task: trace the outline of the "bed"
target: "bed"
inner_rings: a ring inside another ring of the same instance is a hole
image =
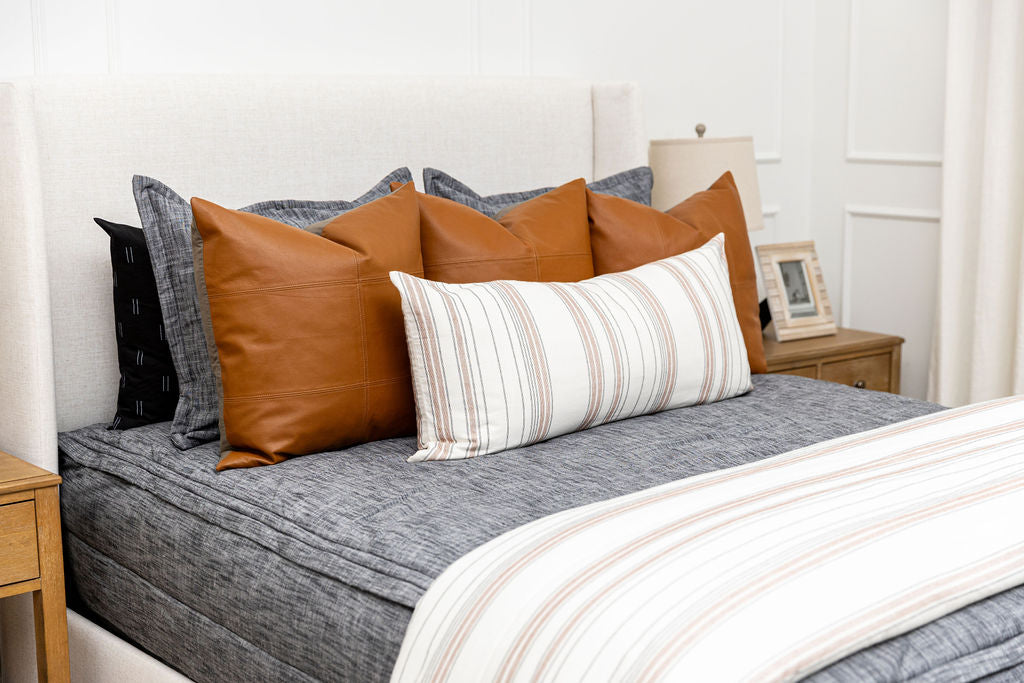
[[[218,475],[212,471],[218,455],[213,444],[180,453],[168,444],[166,424],[113,433],[100,425],[60,435],[68,571],[84,605],[104,621],[194,680],[388,680],[414,605],[433,580],[454,560],[503,532],[558,511],[761,458],[815,442],[936,411],[934,404],[790,376],[760,375],[753,393],[733,400],[613,423],[493,457],[418,468],[401,458],[414,444],[413,439],[394,439],[353,447],[345,455],[323,454],[269,468]],[[834,664],[811,680],[901,680],[921,675],[994,674],[1011,664],[1020,666],[1024,620],[1002,619],[1024,604],[1024,588],[999,595],[927,627]],[[983,659],[973,644],[946,635],[965,632],[986,645]]]
[[[413,439],[391,439],[257,469],[215,474],[216,443],[180,452],[168,443],[165,423],[122,432],[105,430],[117,379],[105,240],[89,221],[93,215],[135,223],[130,187],[132,173],[148,173],[237,206],[269,196],[323,197],[358,194],[368,181],[399,165],[437,165],[472,179],[483,193],[544,185],[563,177],[599,178],[646,162],[638,95],[634,86],[557,80],[363,79],[327,77],[137,77],[38,80],[0,86],[0,128],[10,147],[0,159],[4,268],[0,274],[0,300],[5,322],[0,360],[0,447],[63,475],[62,506],[73,613],[68,616],[74,680],[387,680],[416,602],[448,564],[498,535],[550,514],[672,481],[761,459],[808,444],[935,412],[936,405],[797,377],[755,375],[753,392],[728,401],[620,421],[496,456],[449,463],[406,464]],[[1024,677],[1024,589],[1011,588],[836,663],[816,674],[817,680],[951,680],[986,675],[997,681]],[[3,657],[6,680],[32,680],[34,666],[26,601],[3,603]]]

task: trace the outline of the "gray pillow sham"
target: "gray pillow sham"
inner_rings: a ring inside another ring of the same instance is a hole
[[[482,196],[457,179],[439,170],[427,167],[423,171],[424,188],[427,194],[449,199],[470,207],[489,216],[493,217],[510,206],[529,200],[553,189],[550,187],[527,191],[513,192]],[[588,189],[598,193],[607,194],[627,199],[650,206],[653,181],[653,173],[649,167],[637,167],[588,184]]]
[[[135,175],[133,179],[133,191],[152,263],[169,346],[179,383],[179,397],[171,427],[171,439],[178,448],[185,449],[217,439],[220,412],[218,384],[211,365],[197,297],[191,229],[193,219],[189,202],[162,183],[149,177]],[[358,199],[321,201],[285,200],[260,202],[240,209],[298,227],[302,227],[328,219],[389,194],[391,182],[412,182],[411,172],[406,168],[399,168],[389,174]]]

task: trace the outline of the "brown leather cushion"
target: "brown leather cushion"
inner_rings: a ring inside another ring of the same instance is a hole
[[[596,275],[622,271],[697,248],[719,233],[725,233],[725,247],[734,302],[746,345],[751,372],[762,373],[767,371],[759,313],[755,266],[739,195],[731,173],[727,172],[707,190],[697,193],[664,213],[632,201],[587,191],[592,253]]]
[[[204,273],[212,321],[222,371],[224,427],[231,449],[220,461],[217,470],[275,463],[286,458],[415,432],[415,416],[399,294],[387,278],[391,269],[422,275],[418,202],[411,185],[340,216],[325,225],[321,237],[257,215],[225,209],[202,199],[191,200],[196,226],[203,238]]]
[[[493,219],[469,207],[441,197],[418,193],[421,225],[421,243],[425,277],[432,280],[451,283],[481,282],[502,279],[563,282],[583,280],[594,276],[587,212],[587,199],[585,181],[578,179],[504,210]]]

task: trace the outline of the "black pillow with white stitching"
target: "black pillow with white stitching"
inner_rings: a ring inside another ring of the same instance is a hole
[[[169,420],[173,417],[178,398],[178,383],[164,328],[157,288],[144,235],[141,229],[95,218],[96,223],[109,235],[113,285],[114,318],[120,376],[116,412],[109,429],[126,429]]]

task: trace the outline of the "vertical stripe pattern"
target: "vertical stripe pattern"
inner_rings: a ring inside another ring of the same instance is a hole
[[[390,276],[401,294],[417,409],[419,448],[409,461],[456,459],[498,452],[623,418],[727,398],[750,390],[750,371],[729,285],[721,234],[701,248],[623,273],[605,275],[578,283],[535,283],[508,281],[453,285],[423,280],[397,271]]]
[[[842,657],[1024,582],[1024,526],[1015,522],[1024,506],[1024,396],[944,412],[815,445],[736,468],[714,472],[543,518],[505,534],[464,556],[441,575],[418,603],[393,674],[393,681],[549,681],[572,680],[663,681],[686,680],[797,681]]]

